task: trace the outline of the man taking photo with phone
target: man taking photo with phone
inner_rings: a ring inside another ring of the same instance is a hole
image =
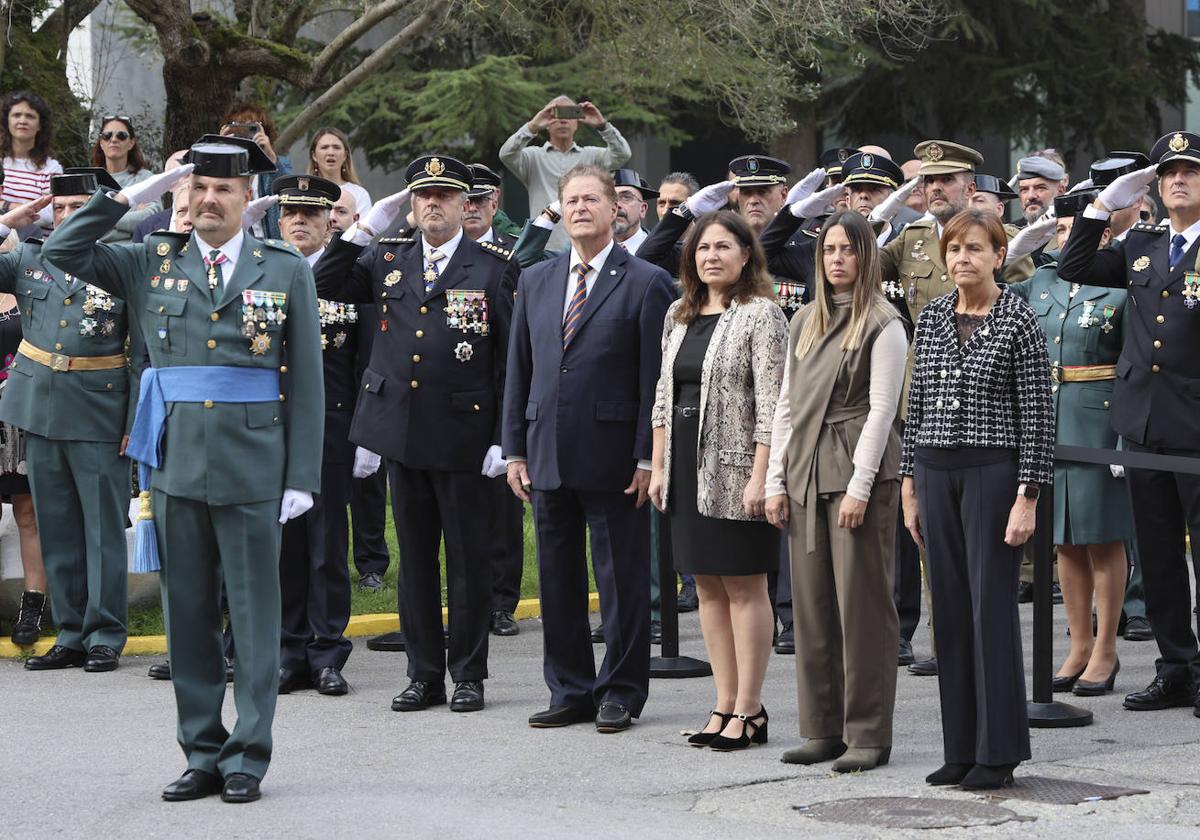
[[[561,94],[552,100],[504,142],[499,152],[500,161],[526,186],[529,195],[530,217],[537,215],[545,207],[557,198],[558,183],[561,176],[574,167],[589,164],[608,170],[617,169],[630,159],[632,154],[629,144],[616,128],[607,122],[599,110],[591,101],[577,102]],[[604,146],[580,146],[574,139],[580,123],[593,128],[604,142]],[[551,251],[561,251],[569,245],[565,232],[555,229],[546,248]],[[529,145],[544,130],[550,140],[539,147]]]

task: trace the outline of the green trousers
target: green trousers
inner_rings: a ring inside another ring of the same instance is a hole
[[[178,714],[178,740],[190,768],[224,776],[243,772],[261,780],[267,771],[272,749],[272,725],[278,692],[281,621],[279,566],[281,527],[278,521],[280,500],[234,505],[216,505],[153,491],[153,507],[161,564],[160,572],[169,655]],[[222,579],[227,592],[230,625],[237,645],[234,692],[237,720],[231,733],[222,724],[222,707],[226,688],[220,600]]]
[[[126,526],[131,489],[131,463],[119,454],[117,442],[59,441],[28,433],[26,440],[26,461],[54,619],[59,628],[57,644],[80,651],[104,644],[121,653],[127,638],[128,562]]]

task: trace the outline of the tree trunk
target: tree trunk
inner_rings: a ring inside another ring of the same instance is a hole
[[[221,69],[219,60],[210,61],[207,66],[199,67],[174,57],[169,57],[164,61],[163,77],[166,93],[166,102],[163,139],[163,154],[165,158],[175,151],[187,148],[203,134],[219,132],[221,119],[235,99],[242,74]]]

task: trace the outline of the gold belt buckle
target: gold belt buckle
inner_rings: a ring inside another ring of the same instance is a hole
[[[1063,381],[1062,376],[1062,369],[1059,364],[1055,363],[1052,367],[1051,373],[1052,381],[1056,383],[1060,383]]]
[[[60,372],[65,372],[69,371],[70,357],[59,353],[50,353],[50,366],[53,371]]]

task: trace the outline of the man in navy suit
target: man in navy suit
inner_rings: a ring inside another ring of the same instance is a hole
[[[520,277],[510,336],[501,444],[508,459],[508,483],[519,498],[532,503],[536,527],[544,640],[544,675],[551,694],[550,707],[528,719],[536,729],[594,720],[598,732],[621,732],[640,714],[649,690],[649,517],[646,505],[652,447],[650,414],[661,363],[660,345],[665,313],[676,294],[669,274],[616,246],[611,235],[618,202],[611,174],[586,164],[569,170],[559,182],[559,197],[571,251],[528,268]],[[588,624],[585,534],[589,530],[607,652],[597,674]]]

